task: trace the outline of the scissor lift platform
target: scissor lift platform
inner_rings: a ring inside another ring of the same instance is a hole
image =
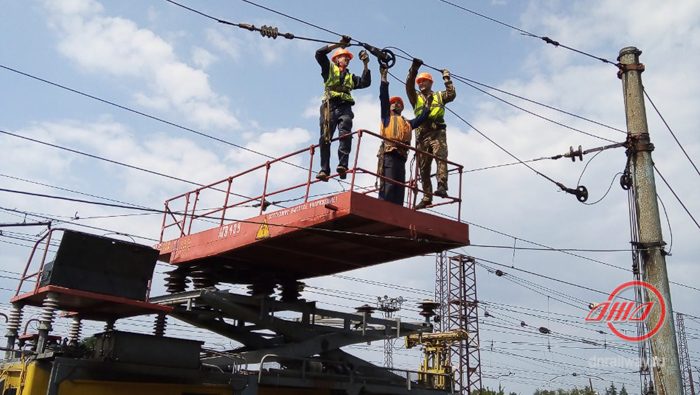
[[[204,263],[229,268],[229,272],[240,281],[261,272],[284,273],[284,278],[301,279],[326,275],[468,245],[468,224],[407,208],[352,191],[347,191],[247,219],[230,223],[159,244],[160,259],[176,265]]]
[[[314,145],[247,169],[224,179],[166,200],[160,243],[155,247],[161,251],[158,259],[179,266],[168,281],[171,292],[183,291],[183,275],[189,275],[197,288],[210,286],[218,282],[252,284],[266,281],[279,284],[361,268],[392,261],[469,245],[468,225],[461,221],[462,183],[463,166],[447,160],[448,173],[453,174],[455,195],[436,199],[435,207],[441,206],[439,210],[417,211],[415,205],[418,195],[424,193],[415,177],[401,183],[368,169],[377,167],[374,159],[362,164],[360,150],[370,138],[384,140],[381,136],[366,130],[359,130],[351,134],[357,143],[353,150],[354,162],[347,175],[331,174],[331,183],[321,182],[314,177],[314,160],[318,146]],[[374,184],[376,180],[405,187],[407,199],[400,205],[375,198],[378,187],[358,186],[361,182]],[[262,194],[251,196],[239,194],[246,185],[260,185]],[[336,181],[344,188],[343,192],[327,192],[311,196],[310,192],[327,191]],[[258,207],[257,217],[251,213],[241,219],[239,210],[246,207]],[[274,199],[302,202],[290,208],[276,205]],[[433,156],[407,145],[405,149],[417,156]],[[454,217],[446,217],[445,210],[454,210]],[[373,158],[377,147],[370,145]],[[417,163],[411,174],[418,174]],[[308,167],[296,165],[307,161]],[[289,194],[300,197],[288,200]],[[266,214],[266,209],[277,209]]]

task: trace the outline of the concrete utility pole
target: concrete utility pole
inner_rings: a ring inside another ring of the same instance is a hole
[[[658,395],[675,395],[682,394],[682,388],[677,343],[673,319],[673,312],[665,256],[655,183],[653,163],[651,153],[653,146],[650,141],[646,116],[641,75],[644,68],[639,62],[640,50],[634,47],[626,47],[621,50],[618,59],[620,63],[628,133],[630,140],[631,169],[635,199],[636,212],[638,221],[639,245],[642,257],[644,280],[656,287],[663,297],[666,307],[666,313],[662,327],[656,335],[651,338],[652,352],[654,359],[654,375],[655,387]],[[649,317],[649,322],[656,323],[660,317],[660,309],[653,309]]]

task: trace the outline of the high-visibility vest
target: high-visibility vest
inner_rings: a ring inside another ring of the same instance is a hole
[[[391,140],[400,142],[409,146],[411,142],[411,127],[408,121],[403,116],[392,114],[390,116],[388,125],[384,126],[383,122],[380,123],[380,130],[381,136]],[[384,152],[388,152],[394,150],[398,150],[404,157],[407,153],[407,149],[393,144],[392,141],[384,141]]]
[[[433,99],[430,105],[429,114],[426,122],[431,122],[439,124],[444,124],[444,118],[445,110],[441,92],[432,92]],[[426,100],[422,94],[418,92],[416,104],[414,108],[414,112],[416,116],[420,116],[423,112],[425,108],[425,104]]]
[[[346,73],[343,81],[340,80],[340,76],[341,72],[339,67],[334,63],[330,63],[329,75],[324,84],[326,97],[330,99],[338,97],[343,100],[354,103],[354,100],[350,93],[351,90],[354,89],[354,81],[350,72]]]

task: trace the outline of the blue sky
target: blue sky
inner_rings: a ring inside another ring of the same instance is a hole
[[[0,27],[0,64],[112,101],[270,155],[280,155],[315,143],[318,137],[318,104],[323,87],[315,57],[316,43],[261,38],[259,34],[219,24],[163,1],[2,1],[3,23]],[[261,4],[380,47],[396,46],[439,68],[625,130],[621,85],[612,66],[527,36],[439,1],[363,1],[330,7],[326,1],[306,0],[293,2],[266,1]],[[520,28],[613,61],[620,49],[631,44],[643,50],[644,84],[693,160],[700,154],[700,141],[696,129],[700,82],[692,66],[700,56],[700,5],[693,1],[660,2],[586,1],[493,1],[458,3]],[[262,162],[264,158],[0,69],[0,129],[203,183],[214,181]],[[466,173],[462,218],[502,233],[471,226],[473,244],[532,247],[528,240],[559,248],[626,249],[629,243],[626,193],[614,182],[608,196],[598,204],[586,207],[521,165]],[[192,189],[190,185],[127,169],[3,135],[2,184],[8,188],[75,197],[81,196],[15,179],[19,178],[158,208],[166,198]],[[593,375],[633,387],[638,381],[634,369],[594,368],[590,358],[621,357],[608,349],[528,334],[484,324],[482,335],[485,384],[530,393],[536,388],[583,385],[584,379],[569,374]],[[456,82],[457,100],[449,107],[523,160],[566,152],[570,146],[596,147],[607,143],[535,117]],[[580,317],[582,311],[478,269],[481,299],[515,307],[488,307],[497,325],[518,328],[517,319],[535,326],[551,325],[559,333],[593,338],[611,344],[617,340],[574,326],[545,320],[526,308]],[[631,277],[628,272],[561,253],[472,247],[463,250],[475,256],[607,291]],[[1,193],[0,207],[46,214],[73,222],[156,238],[161,227],[158,216],[121,217],[70,221],[72,216],[122,215],[125,211]],[[647,102],[655,162],[695,217],[700,217],[700,192],[698,176]],[[672,256],[667,257],[670,280],[698,287],[699,230],[658,179],[659,194],[667,207],[673,235]],[[230,22],[273,25],[299,36],[336,40],[336,36],[242,2],[191,1],[183,3]],[[447,115],[450,158],[471,169],[509,162],[513,160],[453,115]],[[432,291],[433,257],[422,257],[350,273],[354,276]],[[385,294],[421,299],[425,294],[409,294],[334,277],[310,281],[316,287],[364,294],[349,301],[309,292],[306,296],[345,309]],[[594,201],[601,197],[626,161],[622,150],[609,150],[594,158],[581,179]],[[355,93],[355,127],[376,130],[379,114],[377,68],[372,60],[373,86]],[[624,134],[499,94],[515,104],[579,130],[622,142]],[[15,229],[1,237],[2,266],[10,274],[21,270],[29,250],[6,242],[30,243],[6,236],[34,239],[35,232]],[[535,162],[536,169],[569,186],[575,186],[585,163],[563,160]],[[672,295],[675,310],[698,316],[698,291],[673,284]],[[597,301],[600,295],[512,270],[513,274],[585,301]],[[616,266],[630,267],[629,252],[579,254]],[[700,364],[700,321],[686,320],[694,364]],[[402,350],[394,357],[398,367],[418,368],[417,352]],[[382,361],[381,344],[350,349],[376,362]],[[509,352],[560,363],[558,367],[534,364]],[[392,72],[403,79],[409,63],[399,59]],[[17,213],[2,211],[0,222],[18,222]],[[403,87],[392,79],[391,94],[403,94]],[[257,185],[251,180],[240,192],[249,194]],[[2,288],[13,288],[14,280],[1,278]],[[362,64],[355,58],[349,67],[359,73]],[[361,159],[371,164],[374,154],[366,152]],[[664,237],[670,243],[670,235],[663,219]],[[227,344],[219,339],[210,343],[223,348]],[[406,310],[405,317],[415,319],[417,314]],[[287,168],[279,178],[293,174]]]

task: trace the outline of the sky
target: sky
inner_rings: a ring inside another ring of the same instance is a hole
[[[533,273],[607,292],[631,278],[630,265],[627,195],[616,181],[627,160],[623,149],[605,150],[590,161],[543,160],[530,164],[538,171],[570,187],[585,185],[591,196],[586,206],[522,165],[474,170],[515,161],[493,142],[523,160],[554,156],[580,145],[586,149],[624,140],[626,127],[621,83],[612,65],[546,42],[440,1],[357,1],[335,8],[320,0],[285,1],[260,0],[259,4],[381,48],[394,46],[434,67],[591,120],[595,123],[482,87],[501,101],[456,80],[457,97],[446,117],[450,160],[464,164],[461,217],[469,222],[472,246],[455,251],[480,258],[477,274],[481,312],[481,358],[485,385],[528,394],[537,388],[582,387],[591,378],[598,389],[613,382],[638,392],[639,379],[630,363],[636,347],[583,322],[586,305],[606,296],[529,273]],[[265,155],[280,156],[318,142],[318,108],[323,85],[313,53],[322,44],[310,41],[262,38],[259,34],[221,24],[164,1],[99,1],[95,0],[29,1],[0,0],[4,18],[0,30],[0,130],[150,170],[150,174],[2,133],[0,172],[3,188],[92,200],[106,198],[159,209],[166,199],[195,188],[171,177],[207,184],[265,162]],[[700,3],[693,1],[491,1],[454,3],[504,23],[614,62],[621,48],[635,46],[642,50],[644,87],[694,162],[700,154],[700,137],[696,132],[700,82],[692,66],[700,57]],[[424,256],[350,272],[348,276],[311,279],[305,297],[345,312],[384,295],[408,299],[400,316],[417,321],[415,303],[434,292],[434,256]],[[686,325],[692,363],[700,368],[700,335],[699,280],[700,230],[658,176],[657,192],[667,211],[662,216],[663,235],[671,253],[667,260],[674,311],[688,314]],[[159,236],[162,217],[113,208],[0,192],[0,223],[38,220],[27,212],[53,218],[63,226],[101,234],[119,232],[151,246]],[[647,113],[655,164],[695,219],[700,217],[700,177],[648,102]],[[338,36],[244,2],[186,1],[182,3],[229,22],[274,26],[298,36],[334,41]],[[4,228],[0,237],[0,299],[4,310],[40,228]],[[372,86],[355,92],[354,127],[377,131],[379,112],[377,63],[371,60]],[[394,359],[396,367],[416,370],[419,365],[418,350],[404,350],[398,341]],[[347,349],[380,365],[383,359],[381,342]],[[300,176],[297,168],[279,165],[270,182],[277,187]],[[140,115],[20,74],[29,74],[137,111]],[[240,194],[260,193],[262,179],[251,176],[236,187]],[[565,252],[517,249],[539,246],[616,252]],[[390,72],[403,80],[410,63],[400,58]],[[227,341],[198,332],[213,348],[229,348]],[[170,335],[186,337],[194,332],[181,324],[172,324]],[[360,162],[372,169],[375,150],[362,150]],[[150,323],[136,319],[124,326],[147,331]],[[391,94],[404,96],[404,85],[391,79]],[[531,328],[548,327],[558,336],[544,336]],[[341,185],[330,183],[314,192],[333,192]],[[239,209],[238,218],[253,216],[253,209]],[[358,74],[362,65],[356,57],[349,65]],[[450,191],[460,189],[455,176],[450,178]],[[494,276],[495,267],[510,276]],[[357,278],[385,283],[379,287]],[[235,144],[226,144],[193,131]],[[168,268],[158,265],[159,276]]]

